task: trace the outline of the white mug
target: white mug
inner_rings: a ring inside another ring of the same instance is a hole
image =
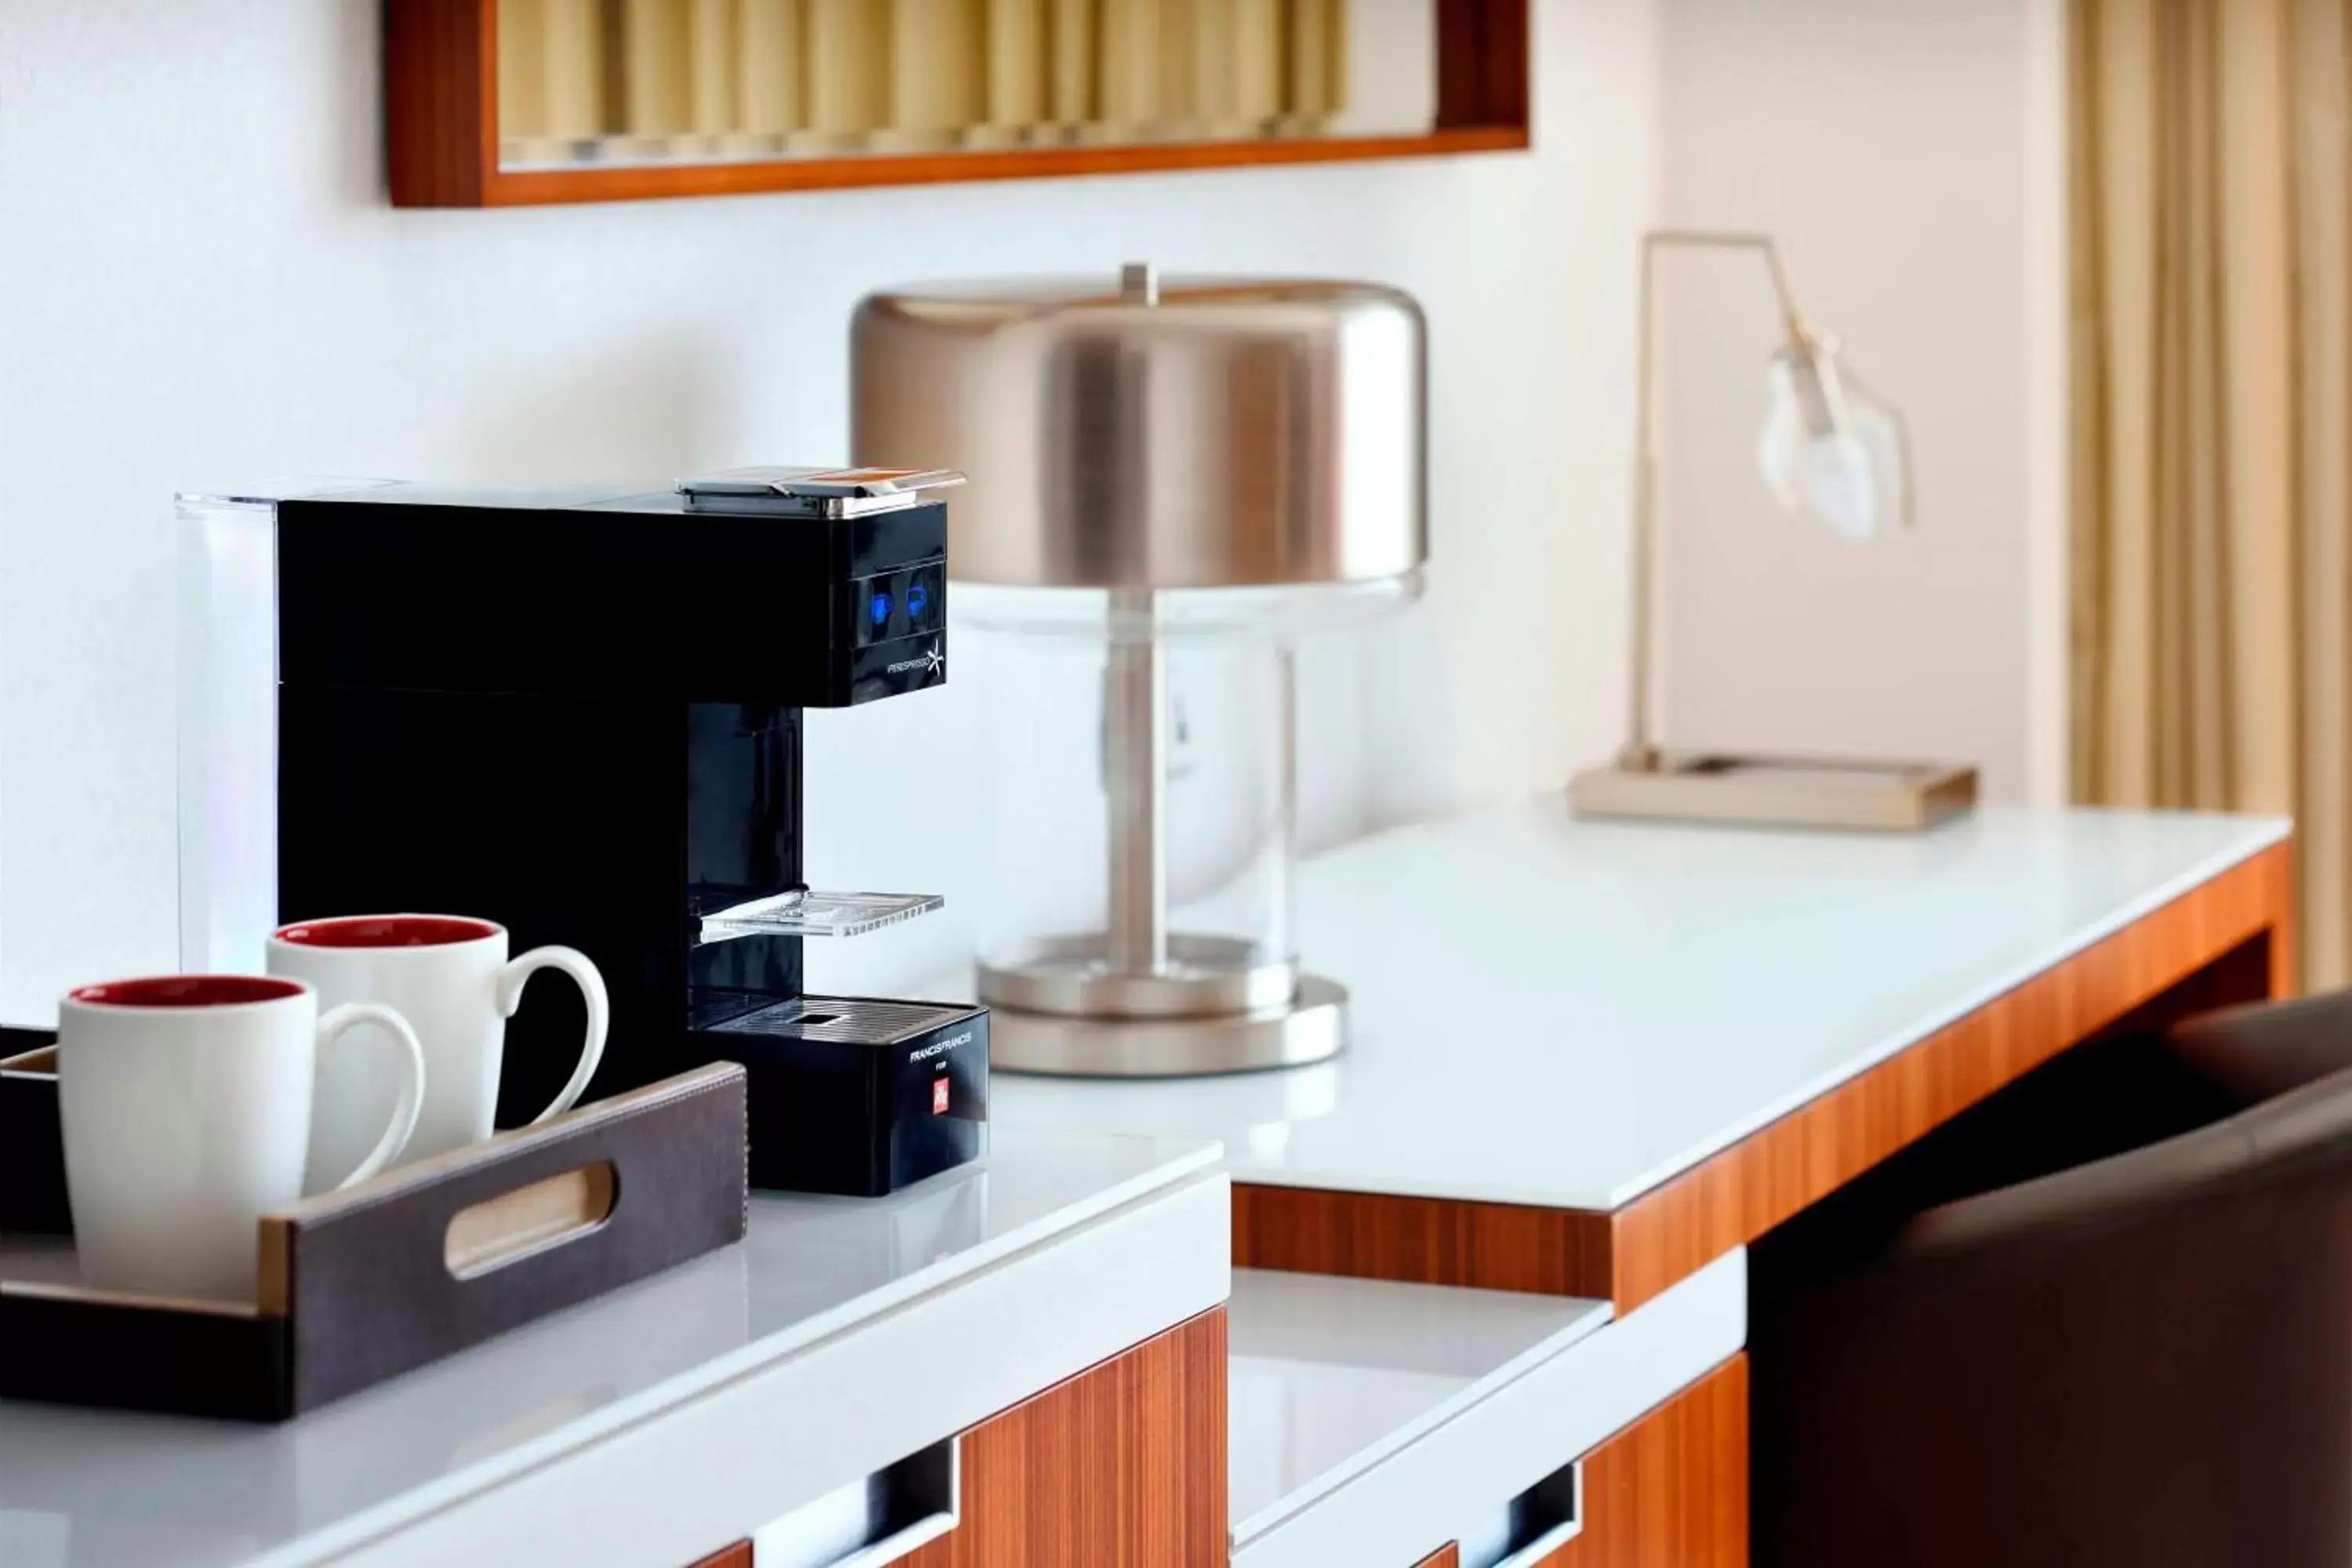
[[[331,1185],[348,1186],[375,1174],[401,1152],[416,1123],[426,1070],[416,1036],[394,1010],[380,1005],[341,1006],[320,1017],[317,993],[295,979],[196,974],[134,979],[78,988],[60,1004],[57,1065],[68,1198],[82,1276],[91,1286],[227,1301],[257,1299],[259,1219],[300,1199],[321,1063],[358,1055],[388,1055],[398,1062],[397,1095]],[[367,1052],[343,1037],[363,1026],[385,1030],[395,1050]]]
[[[517,1011],[527,977],[542,967],[561,970],[579,985],[587,1005],[583,1052],[569,1082],[533,1122],[546,1121],[576,1104],[601,1060],[610,1008],[600,973],[586,956],[569,947],[542,946],[509,962],[509,934],[501,925],[467,917],[394,913],[304,921],[280,928],[268,942],[268,971],[306,981],[330,1004],[362,1001],[393,1005],[412,1024],[423,1046],[427,1068],[423,1109],[404,1158],[421,1160],[488,1137],[499,1096],[507,1019]],[[369,1053],[350,1053],[327,1066],[313,1129],[310,1168],[312,1191],[330,1179],[377,1123],[396,1089]]]

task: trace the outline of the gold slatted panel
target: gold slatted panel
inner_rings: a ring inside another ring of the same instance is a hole
[[[502,164],[518,167],[1034,145],[1247,139],[1321,134],[1348,106],[1348,0],[498,0],[498,82]]]

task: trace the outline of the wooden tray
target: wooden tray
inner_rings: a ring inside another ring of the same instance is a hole
[[[56,1144],[54,1065],[21,1057],[0,1062],[0,1150],[27,1186],[0,1215],[16,1233],[0,1240],[0,1395],[265,1421],[286,1418],[742,1238],[748,1204],[744,1071],[718,1063],[410,1166],[262,1218],[257,1302],[249,1306],[101,1291],[80,1284],[64,1225],[18,1222],[64,1219],[61,1163],[46,1189]]]

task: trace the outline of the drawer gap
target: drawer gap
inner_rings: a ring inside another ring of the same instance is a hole
[[[1461,1568],[1533,1568],[1581,1532],[1583,1524],[1582,1459],[1579,1458],[1549,1474],[1483,1520],[1477,1528],[1465,1531],[1460,1539]]]

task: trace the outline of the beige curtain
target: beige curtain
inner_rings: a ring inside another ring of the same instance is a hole
[[[1322,132],[1349,108],[1349,0],[496,0],[501,156],[521,163],[577,162],[582,140],[624,135],[625,157],[778,156],[789,151],[1018,145],[1028,142],[1234,139]]]
[[[2073,0],[2074,503],[2073,778],[2079,799],[2103,804],[2294,813],[2297,820],[2304,984],[2315,989],[2352,980],[2352,266],[2347,266],[2347,220],[2352,220],[2352,0]]]

